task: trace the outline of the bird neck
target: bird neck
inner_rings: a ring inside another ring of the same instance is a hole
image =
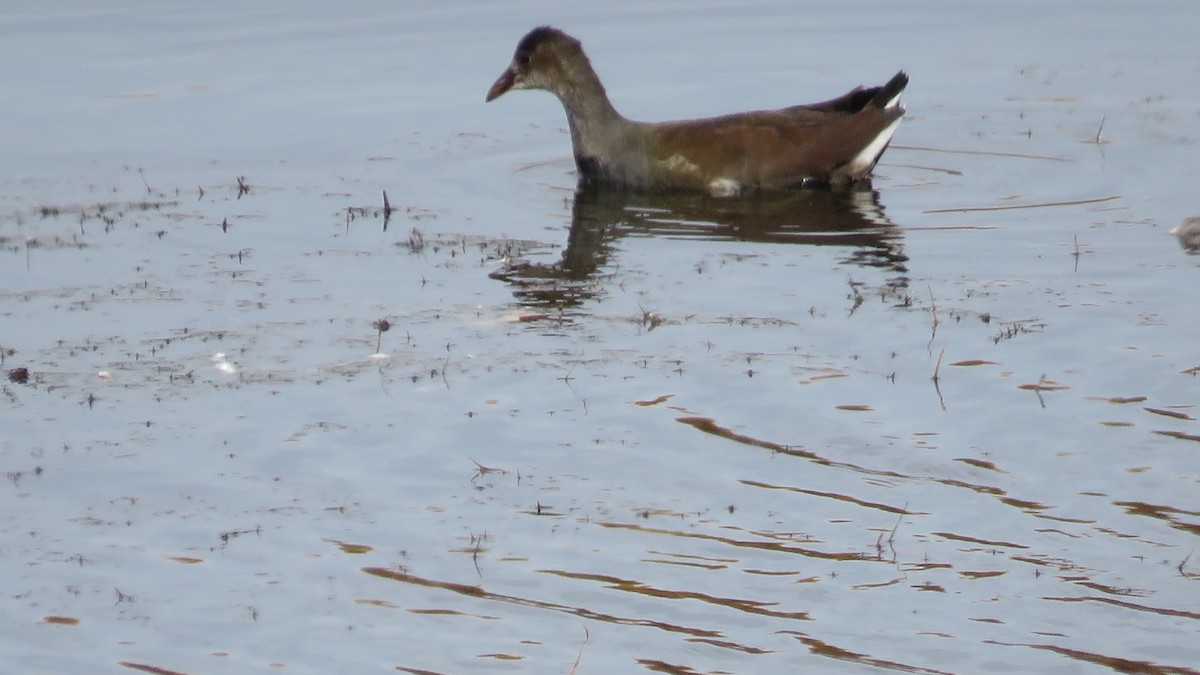
[[[601,172],[608,173],[617,164],[636,134],[632,133],[636,125],[623,117],[612,104],[602,83],[585,56],[580,53],[581,59],[572,59],[568,67],[567,85],[556,92],[564,107],[568,120],[577,167],[586,176]]]

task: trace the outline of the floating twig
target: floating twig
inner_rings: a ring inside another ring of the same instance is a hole
[[[387,230],[391,215],[394,209],[390,203],[386,190],[383,190],[382,193],[384,206],[383,211],[383,231],[387,232]]]
[[[583,650],[590,638],[590,635],[586,626],[584,626],[585,636],[583,643],[581,643],[578,655],[569,672],[569,675],[575,675],[576,672],[582,657]]]
[[[913,169],[918,170],[943,173],[956,176],[962,176],[963,172],[958,170],[924,165],[910,164],[885,163],[880,165],[888,167]]]
[[[1200,578],[1200,575],[1193,573],[1189,573],[1185,571],[1185,566],[1192,556],[1195,550],[1189,552],[1187,556],[1176,566],[1181,575],[1186,578],[1193,579]]]
[[[587,400],[578,393],[571,383],[574,378],[571,375],[573,368],[564,376],[557,378],[565,383],[571,391],[580,401],[583,407],[584,414],[589,415]]]
[[[908,514],[907,510],[908,502],[905,502],[900,515],[898,518],[897,522],[890,534],[888,539],[889,545],[893,545],[896,532],[897,532],[904,516]],[[894,552],[894,545],[893,547],[892,546]]]
[[[929,341],[927,344],[927,352],[931,352],[932,344],[936,337],[936,333],[939,325],[939,319],[937,313],[937,308],[932,291],[931,286],[927,286],[930,298],[932,319],[931,336]]]
[[[864,299],[861,293],[858,289],[858,282],[855,282],[851,276],[847,275],[847,282],[851,292],[852,306],[848,312],[848,316],[853,316],[857,310],[863,303]]]
[[[921,213],[925,214],[958,213],[1013,210],[1094,204],[1120,199],[1121,195],[1111,195],[1105,197],[1086,199],[1005,206],[962,207],[926,210]]]
[[[391,327],[390,323],[387,318],[382,318],[372,322],[372,327],[376,329],[377,333],[377,345],[375,353],[380,353],[382,336],[383,333],[388,331]]]
[[[642,327],[646,328],[649,333],[662,324],[663,320],[661,316],[652,311],[647,311],[639,302],[639,309],[642,313],[641,323]]]
[[[888,534],[886,542],[893,555],[893,562],[895,561],[897,552],[894,545],[895,535],[902,521],[904,515],[907,515],[907,502],[906,502],[898,519],[896,524]],[[883,555],[884,532],[880,531],[875,546],[877,553],[877,559],[883,560]]]
[[[1020,153],[988,151],[946,149],[920,146],[905,146],[892,144],[890,148],[904,150],[934,152],[940,153],[1017,158],[1073,163],[1077,163],[1077,160],[1061,157]]]
[[[477,461],[469,458],[472,463],[477,467],[477,474],[471,478],[472,482],[481,477],[490,473],[497,473],[503,475],[507,474],[509,471],[500,468],[490,467],[483,465]]]
[[[940,406],[943,411],[946,411],[946,407],[943,396],[940,390],[940,367],[944,354],[945,348],[943,347],[940,351],[931,380],[934,384],[936,392],[938,396]]]
[[[486,531],[481,535],[477,536],[472,533],[470,533],[471,542],[473,543],[472,554],[473,563],[479,577],[482,578],[482,573],[480,568],[478,559],[479,555],[483,550],[482,545],[488,536]]]

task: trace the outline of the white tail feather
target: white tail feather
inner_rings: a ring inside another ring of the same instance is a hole
[[[891,140],[901,119],[898,117],[884,129],[865,147],[861,150],[847,163],[845,173],[851,176],[862,176],[871,170]],[[895,99],[887,105],[892,106]]]

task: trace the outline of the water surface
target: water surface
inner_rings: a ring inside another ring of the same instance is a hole
[[[0,656],[28,671],[567,672],[1198,672],[1199,590],[1197,262],[1167,231],[1200,209],[1179,176],[1193,175],[1200,108],[1187,3],[1009,4],[664,3],[304,4],[264,9],[228,2],[176,9],[129,1],[100,9],[61,2],[12,12],[1,28],[10,101],[0,113],[0,346],[3,356],[0,458],[8,477],[0,561],[7,593]],[[577,192],[562,110],[548,94],[517,92],[485,106],[482,97],[525,30],[551,22],[581,37],[619,109],[642,120],[713,114],[823,99],[907,69],[909,113],[869,192],[801,193],[746,201]]]

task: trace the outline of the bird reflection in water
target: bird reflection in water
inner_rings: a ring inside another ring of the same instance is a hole
[[[489,276],[512,284],[517,301],[531,309],[564,313],[602,292],[604,269],[614,254],[611,242],[630,235],[801,245],[846,248],[844,264],[882,269],[889,276],[886,285],[899,289],[907,287],[907,270],[901,232],[887,219],[877,193],[868,185],[852,190],[792,190],[760,193],[738,198],[720,198],[701,193],[674,192],[658,194],[629,191],[581,182],[575,194],[570,232],[560,260],[551,264],[514,260]]]

